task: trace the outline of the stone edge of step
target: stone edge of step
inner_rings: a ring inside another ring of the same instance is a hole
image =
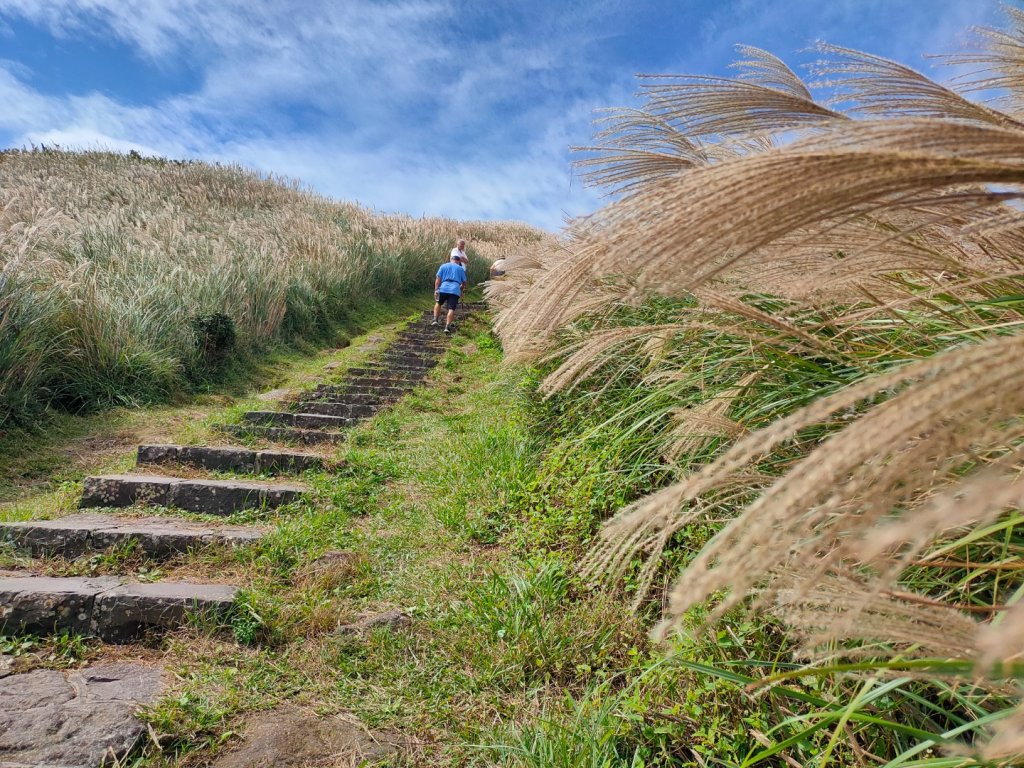
[[[169,582],[137,583],[114,577],[65,577],[19,576],[0,578],[0,620],[4,632],[10,632],[14,622],[17,633],[35,632],[65,629],[98,636],[101,640],[114,643],[130,641],[149,628],[169,630],[181,625],[189,613],[196,611],[226,613],[234,603],[237,587],[219,583]]]
[[[149,556],[162,557],[212,545],[239,546],[253,543],[265,535],[263,530],[250,526],[218,526],[181,518],[163,517],[128,518],[96,513],[75,513],[57,519],[20,521],[0,523],[0,539],[7,539],[17,547],[35,554],[58,555],[69,558],[81,556],[87,552],[101,551],[135,540]]]

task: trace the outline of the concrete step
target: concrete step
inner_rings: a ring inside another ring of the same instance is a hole
[[[102,551],[134,540],[148,556],[160,558],[214,544],[227,545],[246,545],[261,538],[263,533],[260,529],[246,526],[214,526],[180,518],[163,517],[132,519],[100,514],[80,513],[52,520],[0,523],[0,540],[8,540],[20,549],[28,550],[34,555],[56,555],[68,558],[75,558],[92,551]]]
[[[380,409],[381,405],[362,404],[343,402],[317,401],[306,401],[298,403],[294,406],[296,410],[306,414],[316,414],[339,417],[347,419],[359,419],[370,418]]]
[[[395,402],[406,393],[406,389],[396,390],[395,394],[389,393],[380,394],[368,392],[359,392],[346,389],[342,391],[322,391],[318,390],[305,393],[302,402],[310,403],[314,402],[343,403],[357,405],[380,406]]]
[[[414,338],[398,338],[393,344],[386,348],[387,351],[395,351],[401,353],[407,353],[418,354],[431,357],[439,357],[443,355],[448,348],[449,344],[441,342],[432,342]]]
[[[447,348],[446,338],[442,333],[440,337],[435,334],[429,334],[401,335],[397,336],[388,349],[413,350],[419,350],[429,354],[434,354],[441,355]]]
[[[362,366],[401,372],[405,374],[411,373],[424,374],[438,362],[430,360],[428,365],[426,361],[421,361],[408,358],[397,358],[384,355],[376,358],[365,361]],[[350,369],[350,371],[359,369]]]
[[[405,353],[399,354],[386,353],[372,361],[390,367],[419,368],[434,368],[439,362],[439,358],[429,358]]]
[[[116,577],[62,577],[21,576],[0,578],[0,634],[46,634],[63,630],[97,636],[109,643],[129,642],[150,630],[171,630],[186,624],[189,614],[208,613],[223,616],[231,609],[236,589],[227,585],[178,582],[130,583]]]
[[[324,386],[334,387],[339,391],[343,390],[369,392],[385,392],[393,395],[397,390],[406,393],[421,384],[420,379],[411,380],[404,377],[366,376],[356,376],[343,380],[340,384]]]
[[[313,429],[300,429],[292,427],[279,427],[250,424],[214,424],[213,428],[225,434],[244,439],[262,439],[282,444],[299,445],[335,444],[344,442],[347,433],[343,432]]]
[[[243,418],[246,423],[267,426],[281,426],[294,427],[302,429],[340,429],[352,426],[357,419],[311,413],[276,411],[251,411],[244,414]]]
[[[416,337],[397,337],[390,345],[385,348],[387,351],[406,352],[410,353],[436,357],[442,355],[448,347],[448,344],[441,340],[435,341],[429,341],[425,339]]]
[[[177,464],[198,467],[206,470],[272,474],[299,473],[309,470],[323,470],[327,465],[325,459],[318,455],[286,451],[257,451],[238,447],[216,446],[140,445],[137,454],[137,463],[160,465]]]
[[[422,368],[409,369],[393,366],[384,366],[377,364],[371,367],[350,368],[345,379],[366,377],[378,380],[388,380],[401,382],[408,381],[417,381],[425,377],[429,372]]]
[[[114,475],[87,477],[84,481],[80,507],[125,507],[137,504],[170,507],[212,515],[225,515],[245,509],[273,508],[295,501],[308,490],[305,485],[295,484],[189,479],[137,474]]]

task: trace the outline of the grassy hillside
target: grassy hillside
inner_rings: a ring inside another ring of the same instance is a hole
[[[468,238],[472,280],[484,279],[489,261],[513,245],[535,240],[539,233],[524,225],[386,216],[314,195],[285,180],[264,177],[241,168],[98,153],[70,153],[45,150],[0,152],[0,427],[29,422],[47,406],[75,410],[163,400],[223,374],[225,363],[255,355],[282,341],[326,341],[360,304],[413,291],[430,292],[432,273],[459,235]]]
[[[1020,702],[1024,532],[1021,489],[1024,216],[1019,202],[1024,193],[1024,13],[1012,10],[1010,30],[986,32],[969,82],[941,85],[900,64],[846,49],[822,46],[819,67],[842,102],[821,98],[774,54],[744,47],[736,80],[683,76],[646,79],[644,106],[613,113],[582,163],[592,181],[626,193],[568,234],[542,265],[527,253],[509,260],[509,279],[490,290],[504,310],[496,324],[507,354],[539,365],[549,433],[558,435],[516,507],[526,512],[531,547],[566,553],[584,582],[627,596],[663,642],[661,659],[627,673],[613,686],[595,685],[567,708],[545,712],[517,743],[537,766],[574,731],[615,744],[619,757],[666,746],[658,764],[824,765],[1020,765],[1024,749],[1024,710]],[[998,103],[974,100],[980,88],[1001,88]]]

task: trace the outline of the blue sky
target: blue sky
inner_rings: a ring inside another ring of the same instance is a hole
[[[922,55],[961,50],[969,44],[968,26],[1001,24],[998,0],[572,0],[395,0],[0,0],[0,147],[39,144],[140,151],[164,156],[233,162],[298,179],[322,193],[382,210],[462,218],[517,219],[556,230],[565,216],[589,212],[601,204],[598,192],[584,188],[571,170],[568,146],[588,143],[595,108],[636,104],[635,73],[728,74],[736,43],[756,45],[778,54],[795,67],[815,58],[802,50],[819,39],[891,57],[934,75],[936,67]]]

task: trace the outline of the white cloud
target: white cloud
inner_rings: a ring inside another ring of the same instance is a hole
[[[387,210],[476,218],[521,218],[553,229],[560,225],[563,211],[576,215],[597,207],[599,199],[571,176],[567,146],[588,143],[593,108],[633,104],[631,71],[608,71],[602,53],[636,12],[614,0],[586,4],[497,6],[494,13],[530,17],[525,26],[510,23],[487,35],[474,36],[471,18],[483,12],[469,0],[351,0],[315,3],[299,0],[0,0],[0,21],[26,20],[57,35],[95,41],[101,48],[111,36],[161,71],[198,73],[194,87],[168,97],[128,104],[99,92],[77,97],[39,93],[23,65],[0,60],[0,141],[140,151],[174,157],[196,157],[240,163],[302,179],[324,193]],[[778,2],[735,0],[708,14],[695,33],[704,39],[695,51],[681,40],[677,71],[708,71],[720,67],[722,57],[736,41],[760,44],[786,55],[769,42],[795,18],[812,19],[823,32],[839,31],[866,13],[885,13],[885,0],[789,0],[782,12]],[[943,39],[978,16],[953,0],[940,1],[958,12],[921,29],[893,29],[891,36],[911,54],[944,48]],[[851,42],[829,33],[835,43]]]

